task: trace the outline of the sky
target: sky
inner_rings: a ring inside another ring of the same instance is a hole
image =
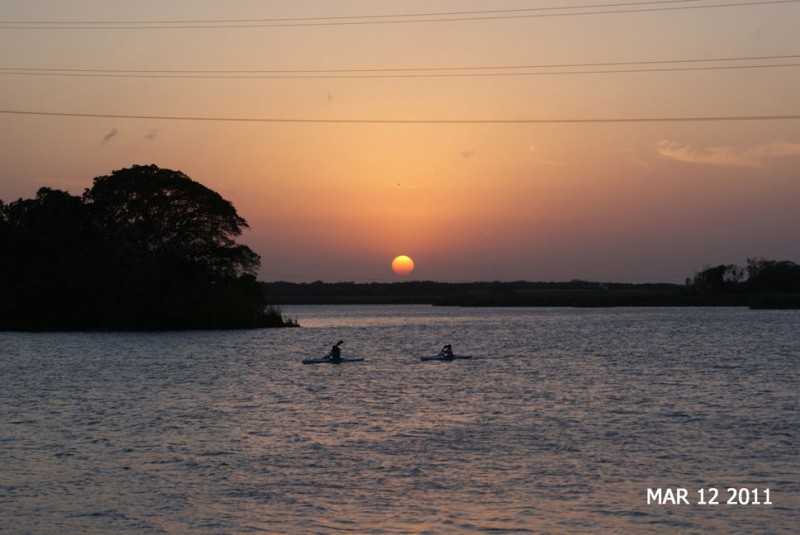
[[[386,282],[408,280],[463,281],[499,280],[645,282],[682,282],[708,265],[743,264],[752,257],[800,262],[800,31],[800,1],[654,1],[554,0],[314,0],[216,1],[1,0],[0,15],[0,200],[28,199],[44,186],[81,194],[95,178],[135,164],[153,164],[182,172],[230,200],[251,226],[240,239],[262,256],[261,280]],[[415,270],[403,278],[390,269],[396,255],[412,257]]]

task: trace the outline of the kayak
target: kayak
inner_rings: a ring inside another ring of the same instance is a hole
[[[342,358],[338,361],[334,361],[330,359],[322,358],[314,358],[310,359],[301,360],[303,364],[317,364],[324,363],[337,364],[347,362],[360,362],[364,361],[364,358]]]
[[[441,361],[445,361],[461,359],[469,359],[473,356],[465,355],[454,355],[450,358],[445,357],[441,355],[436,355],[434,356],[424,356],[420,357],[420,361],[429,361],[434,360]]]

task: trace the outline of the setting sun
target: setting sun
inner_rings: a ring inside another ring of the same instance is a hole
[[[392,270],[397,274],[403,276],[410,274],[414,268],[414,264],[413,260],[409,257],[404,255],[400,255],[395,258],[392,262]]]

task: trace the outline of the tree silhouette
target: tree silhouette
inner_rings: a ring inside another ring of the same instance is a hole
[[[0,293],[0,327],[23,329],[169,329],[253,327],[275,321],[274,315],[265,314],[265,296],[255,277],[261,260],[250,248],[235,242],[247,225],[229,201],[180,172],[148,165],[119,170],[95,179],[92,187],[79,198],[62,191],[41,188],[35,199],[19,200],[8,205],[0,204],[0,276],[4,277]]]
[[[774,261],[761,258],[749,258],[747,267],[748,277],[747,283],[750,290],[758,292],[785,293],[800,293],[800,265],[790,261]]]
[[[695,288],[699,291],[716,295],[727,292],[734,292],[738,289],[741,282],[744,277],[744,270],[738,266],[732,264],[706,268],[705,270],[695,275],[693,282]]]
[[[95,179],[93,187],[84,193],[84,200],[89,207],[100,230],[117,241],[122,253],[130,256],[132,260],[180,265],[203,271],[210,277],[233,277],[255,273],[260,263],[259,257],[246,246],[236,244],[235,240],[248,225],[237,213],[232,204],[215,192],[192,180],[183,173],[150,165],[130,167]]]
[[[80,199],[65,192],[41,187],[34,199],[19,200],[3,208],[3,229],[0,234],[0,275],[3,281],[0,292],[0,317],[5,325],[19,326],[38,325],[42,328],[55,328],[61,318],[73,328],[81,323],[84,313],[82,296],[87,290],[88,274],[85,268],[86,247],[91,240],[91,225]]]

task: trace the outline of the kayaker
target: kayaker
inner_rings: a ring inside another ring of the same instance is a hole
[[[441,356],[445,359],[450,360],[454,358],[454,354],[453,353],[451,344],[447,344],[440,350],[439,355]]]
[[[325,358],[330,360],[334,362],[341,362],[341,351],[339,345],[343,343],[341,339],[338,343],[333,346],[331,350]]]

